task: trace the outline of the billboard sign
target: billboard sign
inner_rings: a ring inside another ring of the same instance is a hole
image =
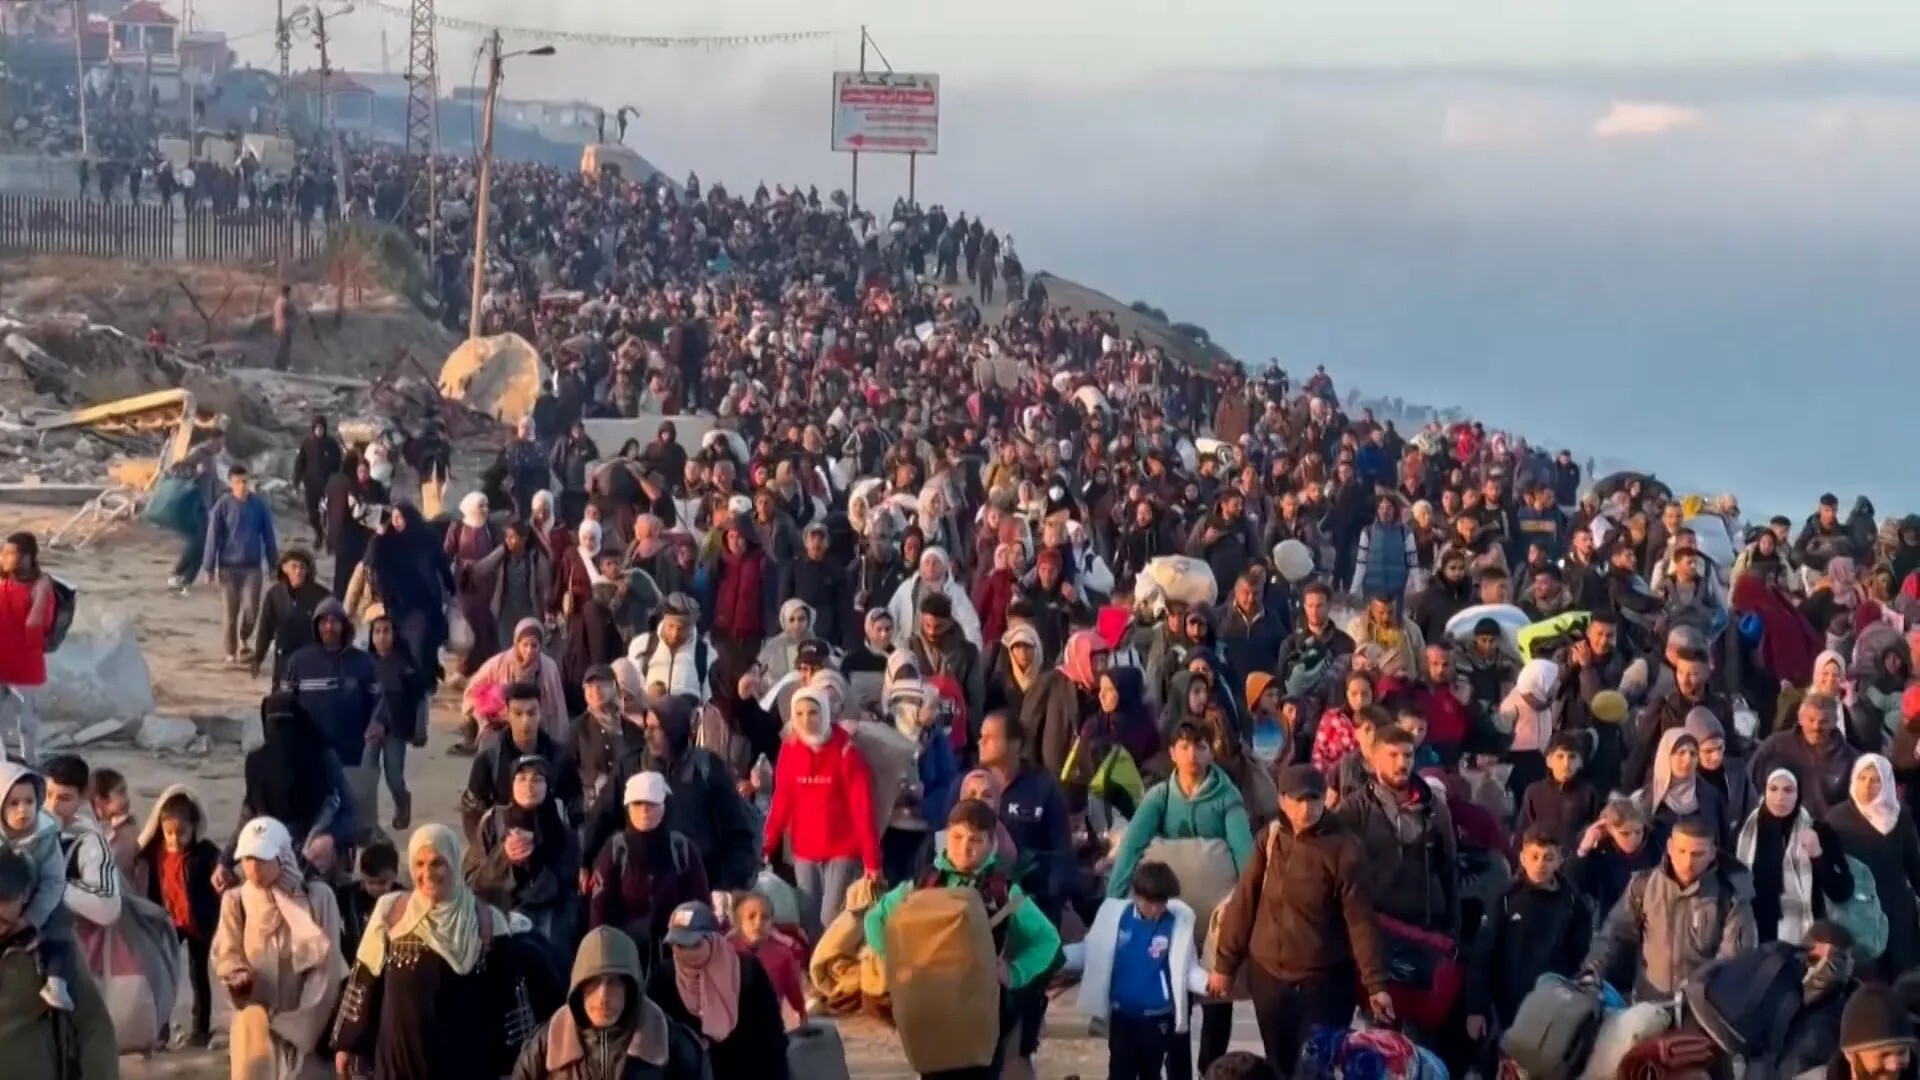
[[[913,154],[938,154],[939,102],[939,75],[895,72],[843,72],[834,72],[833,93],[832,149],[837,152]]]

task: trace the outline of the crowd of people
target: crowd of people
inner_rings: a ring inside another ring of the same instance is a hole
[[[1678,495],[1650,475],[1586,476],[1573,460],[1467,422],[1406,432],[1342,403],[1328,374],[1190,365],[1125,332],[1111,313],[1062,310],[979,220],[898,203],[885,222],[813,192],[594,181],[522,166],[500,170],[485,321],[537,344],[552,381],[490,468],[459,479],[439,424],[352,448],[317,419],[297,465],[317,551],[287,545],[244,468],[198,453],[180,468],[202,503],[178,576],[221,581],[226,660],[270,677],[236,833],[206,819],[192,791],[165,793],[135,829],[125,778],[32,745],[45,642],[69,607],[23,533],[0,549],[0,675],[23,738],[6,780],[0,871],[0,1053],[25,1076],[112,1076],[111,1049],[209,1041],[212,992],[234,1005],[231,1055],[248,1076],[805,1077],[846,1075],[829,1015],[886,1016],[918,1076],[1031,1076],[1052,1000],[1067,992],[1105,1035],[1109,1078],[1371,1075],[1914,1077],[1920,965],[1920,685],[1920,523],[1823,498],[1807,521],[1745,525],[1734,499]],[[471,772],[457,806],[414,806],[405,768],[436,702],[458,702]],[[619,448],[595,445],[586,420],[678,415]],[[1230,1051],[1235,1002],[1251,1003],[1260,1052]],[[145,1030],[125,1019],[128,964],[151,990]],[[176,993],[193,998],[190,1031],[163,1032]]]

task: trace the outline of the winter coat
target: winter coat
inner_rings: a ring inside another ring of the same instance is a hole
[[[1248,676],[1257,672],[1273,672],[1277,666],[1281,647],[1289,633],[1283,620],[1259,608],[1249,617],[1230,601],[1214,612],[1212,618],[1216,639],[1223,654],[1223,666],[1230,686],[1243,687]]]
[[[1329,813],[1304,832],[1296,834],[1284,820],[1271,825],[1257,841],[1251,860],[1226,906],[1216,941],[1215,973],[1236,976],[1245,962],[1252,962],[1267,976],[1289,982],[1301,982],[1329,976],[1348,976],[1357,967],[1360,984],[1369,994],[1386,992],[1388,981],[1386,958],[1369,894],[1362,877],[1365,853],[1359,840],[1338,817]]]
[[[1453,934],[1460,925],[1456,839],[1447,805],[1417,776],[1404,791],[1412,800],[1394,808],[1385,801],[1397,795],[1378,781],[1342,799],[1334,813],[1346,823],[1360,843],[1365,855],[1360,875],[1376,910],[1413,926]]]
[[[757,546],[750,546],[741,555],[721,554],[712,565],[712,629],[717,636],[737,641],[761,642],[765,639],[768,574],[767,559]]]
[[[590,931],[575,954],[567,1001],[521,1048],[510,1080],[712,1080],[713,1074],[698,1030],[670,1019],[664,1010],[647,996],[640,950],[632,940],[611,927]],[[610,975],[619,977],[626,985],[627,1010],[612,1031],[594,1031],[584,1011],[582,992],[591,981]]]
[[[282,674],[286,660],[299,650],[315,641],[314,617],[320,604],[332,595],[316,580],[312,559],[302,554],[289,553],[289,557],[298,558],[306,564],[306,576],[298,588],[290,587],[284,574],[278,572],[278,579],[265,595],[256,625],[251,661],[256,669],[265,664],[271,647],[276,679]]]
[[[1113,965],[1122,917],[1133,902],[1128,898],[1110,898],[1102,902],[1084,940],[1085,962],[1078,993],[1078,1008],[1091,1020],[1102,1023],[1110,1018]],[[1184,1033],[1188,1030],[1191,1016],[1190,1000],[1205,993],[1205,969],[1201,966],[1194,934],[1196,915],[1192,908],[1176,898],[1167,903],[1167,910],[1174,918],[1174,928],[1166,958],[1174,1031]]]
[[[209,838],[210,824],[198,796],[186,785],[175,784],[162,791],[153,804],[138,837],[138,852],[134,860],[124,867],[126,881],[131,892],[165,908],[161,868],[164,851],[161,809],[178,796],[190,806],[194,836],[185,853],[185,880],[188,903],[188,921],[183,925],[175,918],[175,926],[186,938],[210,944],[220,918],[220,893],[213,887],[213,874],[220,865],[221,853],[218,845]]]
[[[1107,896],[1118,899],[1130,895],[1132,874],[1149,845],[1156,839],[1223,839],[1232,853],[1235,875],[1244,872],[1252,860],[1254,839],[1242,795],[1221,767],[1215,764],[1190,798],[1182,792],[1176,779],[1154,785],[1143,797],[1114,856],[1113,866],[1108,876]]]
[[[804,601],[814,612],[813,633],[836,648],[852,648],[860,642],[860,626],[853,613],[854,585],[848,568],[834,561],[830,555],[818,561],[803,556],[781,567],[775,602],[781,604],[793,599]]]
[[[1020,885],[1009,879],[1007,869],[1000,865],[998,854],[989,854],[983,864],[970,875],[955,869],[944,851],[936,854],[933,867],[918,880],[902,883],[885,893],[863,916],[866,944],[884,964],[887,920],[911,892],[924,888],[972,887],[980,891],[989,916],[1011,905],[1014,909],[994,931],[995,944],[1008,969],[1007,989],[1017,992],[1028,988],[1054,968],[1060,953],[1059,934],[1037,903],[1029,902]]]
[[[738,958],[739,976],[736,1025],[726,1038],[706,1044],[714,1080],[737,1077],[755,1080],[790,1080],[784,1019],[778,996],[770,979],[756,958],[743,956]],[[672,1021],[695,1033],[702,1031],[700,1021],[681,997],[672,962],[655,965],[646,985],[645,999],[656,1003]],[[724,940],[715,940],[712,947],[731,949]]]
[[[1418,566],[1418,554],[1412,530],[1401,524],[1387,524],[1376,521],[1360,533],[1354,574],[1349,591],[1355,596],[1368,597],[1379,594],[1400,598],[1406,591],[1408,583]]]
[[[1552,888],[1538,887],[1523,877],[1513,882],[1492,904],[1474,941],[1466,995],[1466,1014],[1494,1018],[1502,1029],[1510,1025],[1522,1001],[1541,976],[1549,973],[1569,978],[1576,975],[1590,950],[1594,916],[1590,903],[1566,877],[1557,878]]]
[[[645,949],[658,949],[663,942],[670,914],[679,904],[691,901],[709,902],[710,884],[699,851],[686,836],[660,829],[644,834],[628,826],[609,839],[593,860],[588,895],[588,926],[617,928]],[[663,836],[667,845],[664,856],[653,847]]]
[[[339,648],[330,649],[320,643],[319,621],[328,616],[346,620],[344,607],[336,600],[329,598],[316,607],[312,621],[313,643],[303,647],[286,659],[278,689],[294,694],[322,734],[327,738],[342,762],[357,764],[365,757],[365,733],[378,706],[378,673],[370,655],[351,644],[352,626],[346,626]]]
[[[878,874],[881,864],[873,795],[873,778],[866,761],[845,728],[833,724],[825,744],[816,750],[793,735],[782,744],[775,770],[774,789],[763,842],[769,861],[780,849],[782,839],[790,841],[792,858],[816,863],[859,858],[867,874]]]
[[[1688,978],[1707,963],[1756,946],[1757,936],[1750,905],[1751,885],[1746,870],[1731,860],[1718,861],[1690,886],[1681,886],[1664,859],[1659,866],[1635,873],[1596,934],[1582,971],[1604,978],[1618,952],[1636,952],[1641,961],[1633,1001],[1661,1002],[1670,1000]]]

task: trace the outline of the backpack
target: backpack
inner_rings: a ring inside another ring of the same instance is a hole
[[[1877,895],[1877,885],[1870,869],[1858,859],[1848,854],[1845,858],[1852,878],[1853,886],[1849,900],[1829,904],[1829,915],[1833,922],[1843,927],[1853,936],[1856,964],[1865,965],[1878,959],[1888,945],[1889,922]]]
[[[49,573],[46,577],[50,584],[54,602],[53,621],[43,640],[42,650],[44,654],[52,654],[60,648],[69,632],[77,607],[77,590]]]
[[[1011,900],[989,918],[981,892],[972,886],[915,888],[888,914],[883,931],[886,978],[894,1023],[907,1063],[918,1074],[984,1068],[990,1064],[1001,1038],[999,1008],[986,1008],[983,1003],[1000,1001],[1002,993],[998,968],[1000,953],[993,940],[994,930],[1025,902]],[[957,1009],[963,1001],[975,1007]]]
[[[676,831],[670,833],[670,851],[675,873],[684,875],[692,861],[693,843],[683,834]],[[628,863],[628,846],[626,834],[624,829],[608,840],[606,849],[609,855],[615,879],[623,878]]]
[[[1561,976],[1545,973],[1523,1000],[1513,1022],[1502,1038],[1502,1051],[1531,1080],[1568,1080],[1581,1075],[1600,1029],[1603,1013],[1600,995]]]
[[[1784,1040],[1790,1024],[1802,1003],[1803,968],[1793,947],[1777,943],[1710,962],[1693,975],[1685,984],[1684,995],[1688,1014],[1728,1055],[1744,1058],[1771,1057],[1777,1041]]]
[[[658,648],[662,644],[656,632],[650,631],[639,637],[638,642],[645,642],[637,649],[637,654],[641,659],[637,662],[642,680],[646,678],[648,668]],[[694,663],[697,677],[703,685],[707,685],[710,665],[709,643],[703,634],[695,640]]]

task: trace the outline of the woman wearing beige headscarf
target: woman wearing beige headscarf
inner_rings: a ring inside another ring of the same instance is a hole
[[[339,1074],[371,1073],[385,1080],[433,1080],[506,1075],[536,1024],[519,960],[509,942],[506,916],[477,899],[461,876],[462,842],[452,829],[435,823],[414,831],[407,846],[407,866],[413,889],[387,894],[375,905],[344,993],[332,1037]]]
[[[211,947],[212,972],[226,988],[234,1009],[230,1063],[232,1080],[296,1080],[329,1076],[328,1061],[317,1053],[347,971],[340,949],[341,919],[333,891],[321,885],[309,886],[296,860],[292,838],[284,825],[273,818],[255,818],[242,828],[235,848],[244,883],[222,895],[220,919]]]

